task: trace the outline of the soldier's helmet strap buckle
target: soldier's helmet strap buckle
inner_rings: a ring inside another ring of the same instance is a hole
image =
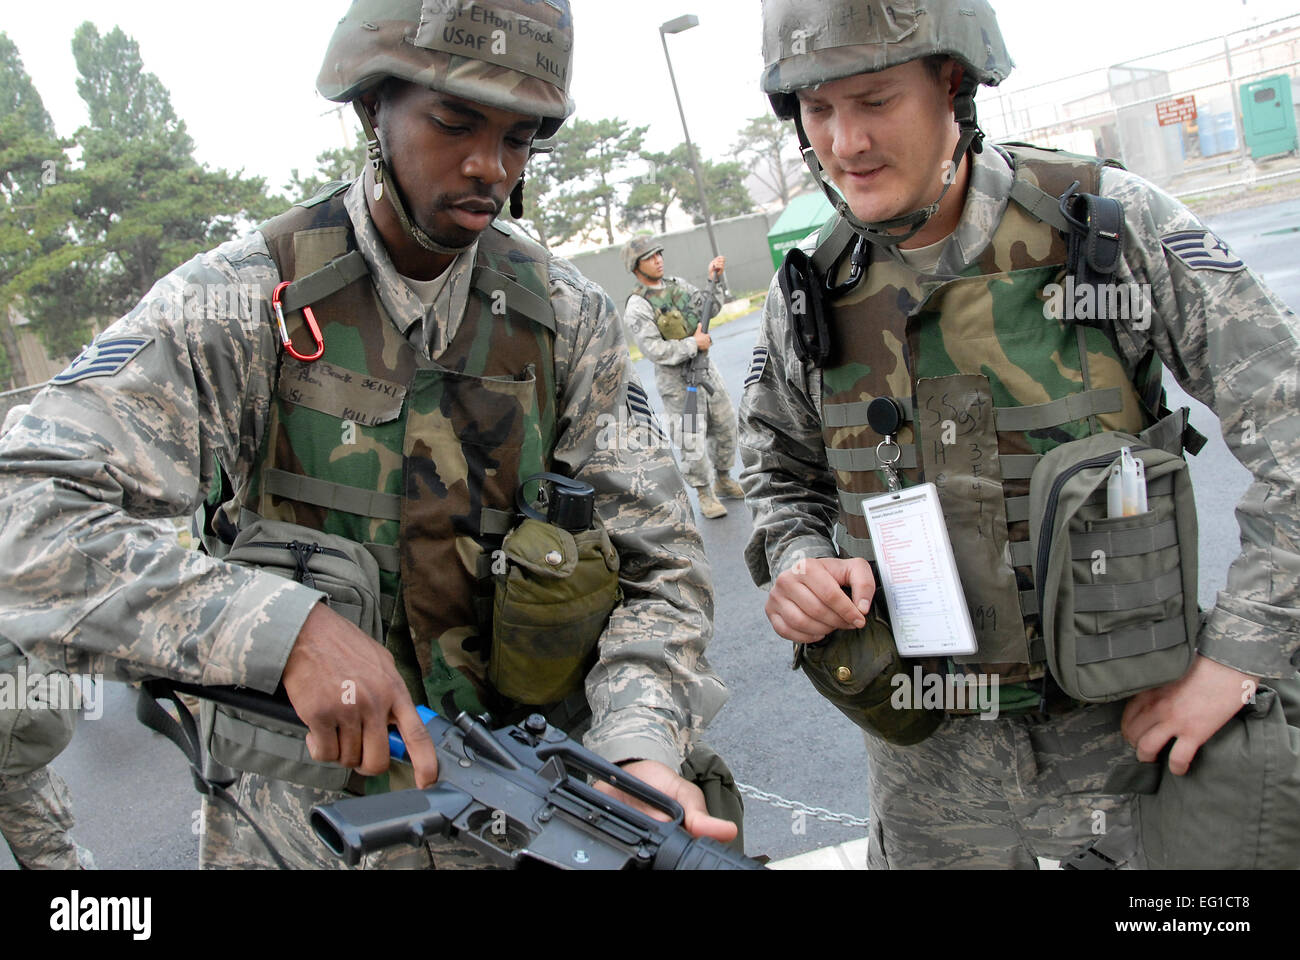
[[[284,289],[290,285],[290,281],[283,281],[275,288],[272,295],[272,305],[276,318],[282,345],[291,356],[304,363],[310,363],[320,359],[324,352],[323,337],[310,305],[301,307],[309,331],[315,341],[316,349],[312,354],[301,353],[294,345],[286,324],[281,297]]]

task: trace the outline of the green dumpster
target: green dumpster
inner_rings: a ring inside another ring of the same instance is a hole
[[[804,193],[793,198],[767,234],[774,267],[779,268],[787,251],[818,229],[834,214],[834,210],[821,192]]]
[[[1266,78],[1244,85],[1240,89],[1244,135],[1254,160],[1296,150],[1300,145],[1297,135],[1297,123],[1293,102],[1290,76],[1284,74]]]

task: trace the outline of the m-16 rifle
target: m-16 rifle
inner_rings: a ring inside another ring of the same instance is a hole
[[[706,351],[700,351],[692,360],[686,375],[687,393],[683,411],[684,426],[688,423],[691,428],[683,432],[694,433],[694,421],[698,406],[698,387],[703,383],[704,387],[710,394],[714,391],[705,378],[709,359]],[[720,273],[717,277],[711,275],[707,292],[697,298],[693,305],[701,319],[699,329],[707,334],[712,319],[718,311],[717,292],[721,277]]]
[[[683,828],[684,811],[676,801],[580,746],[537,713],[520,723],[491,730],[479,719],[462,711],[452,723],[425,707],[418,707],[438,754],[439,780],[433,787],[349,798],[312,808],[311,825],[318,839],[351,866],[365,854],[404,844],[418,845],[433,835],[455,837],[477,848],[490,861],[501,867],[543,866],[582,870],[641,869],[763,869],[761,864],[707,838],[694,838]],[[157,699],[178,691],[303,727],[290,703],[242,688],[208,687],[163,680],[147,680],[142,695]],[[611,785],[669,817],[665,823],[594,788],[585,775]],[[397,732],[390,732],[390,752],[397,761],[406,760],[405,746]]]

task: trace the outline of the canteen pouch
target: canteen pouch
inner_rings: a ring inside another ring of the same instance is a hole
[[[858,630],[836,630],[817,644],[796,645],[796,658],[817,691],[859,727],[890,743],[902,746],[912,745],[927,739],[944,720],[944,712],[897,705],[892,701],[896,687],[892,680],[897,675],[910,676],[910,668],[898,654],[890,627],[874,612],[867,615],[867,624]]]
[[[378,565],[371,555],[361,544],[295,524],[257,518],[243,527],[225,559],[229,563],[257,568],[296,581],[326,594],[329,607],[379,642],[383,639]],[[201,720],[209,756],[226,767],[326,790],[343,790],[353,771],[335,764],[320,763],[312,759],[305,743],[305,730],[255,714],[202,701]]]
[[[596,519],[594,528],[576,534],[529,516],[507,535],[501,547],[508,568],[497,573],[494,591],[492,641],[487,676],[492,688],[518,704],[549,705],[580,689],[597,643],[613,610],[623,597],[618,581],[619,557],[602,524]]]
[[[681,311],[675,308],[660,311],[656,318],[656,325],[665,340],[678,340],[685,339],[689,334],[686,321]]]
[[[1110,702],[1179,679],[1191,664],[1200,623],[1197,595],[1197,521],[1190,478],[1179,440],[1186,411],[1177,412],[1137,437],[1113,431],[1060,445],[1042,457],[1031,478],[1030,527],[1035,559],[1034,572],[1048,667],[1063,691],[1074,699],[1089,702]],[[1149,510],[1136,516],[1108,518],[1106,490],[1109,469],[1126,445],[1144,463]]]

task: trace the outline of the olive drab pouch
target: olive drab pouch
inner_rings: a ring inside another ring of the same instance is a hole
[[[1300,675],[1284,680],[1262,680],[1252,699],[1198,750],[1187,775],[1175,776],[1164,769],[1157,791],[1139,798],[1139,820],[1143,851],[1148,869],[1300,869]]]
[[[687,323],[681,311],[675,308],[663,308],[656,318],[656,324],[663,338],[667,340],[678,340],[685,339],[689,334]]]
[[[836,630],[819,643],[796,645],[795,665],[803,669],[817,691],[862,729],[893,744],[904,746],[915,744],[929,737],[944,720],[944,711],[915,708],[910,699],[896,703],[896,676],[910,677],[911,661],[904,661],[898,654],[891,628],[874,612],[867,615],[867,624],[858,630]]]
[[[1074,699],[1090,702],[1109,702],[1179,679],[1191,664],[1200,623],[1197,601],[1197,522],[1190,477],[1178,443],[1186,411],[1179,411],[1137,436],[1111,431],[1061,445],[1046,454],[1033,470],[1030,493],[1030,524],[1036,588],[1048,667],[1061,688]],[[1144,464],[1148,510],[1135,516],[1108,516],[1107,479],[1124,446]]]
[[[488,665],[488,680],[498,692],[520,704],[537,705],[556,703],[580,688],[610,614],[623,597],[618,582],[619,557],[598,517],[592,528],[576,533],[535,517],[527,517],[505,537],[501,548],[506,568],[495,572],[491,654]]]
[[[296,581],[326,594],[328,606],[378,642],[383,640],[379,570],[375,559],[362,545],[300,525],[257,518],[244,525],[225,559],[229,563],[257,568]],[[306,746],[304,730],[259,715],[202,702],[203,733],[211,759],[227,767],[322,789],[343,790],[353,772],[345,767],[313,761]]]

